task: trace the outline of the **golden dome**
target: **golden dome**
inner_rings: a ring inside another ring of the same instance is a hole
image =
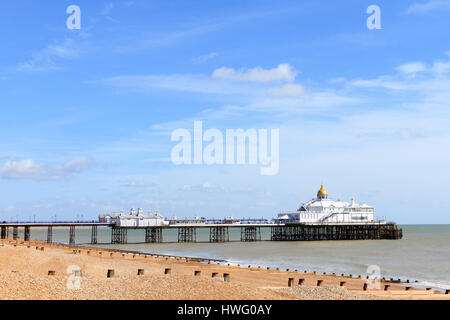
[[[317,196],[327,196],[328,194],[326,190],[324,188],[323,184],[322,184],[320,189],[317,194]]]

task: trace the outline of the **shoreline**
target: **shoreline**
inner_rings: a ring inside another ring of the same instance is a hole
[[[135,250],[115,248],[107,248],[102,246],[111,246],[111,243],[101,243],[97,245],[92,245],[88,243],[82,243],[80,244],[75,244],[74,247],[79,248],[94,248],[109,251],[113,251],[146,255],[158,257],[171,257],[184,259],[185,258],[190,261],[207,262],[209,261],[214,262],[220,262],[225,265],[230,264],[235,266],[240,264],[245,265],[249,264],[253,267],[261,266],[262,270],[269,266],[263,264],[266,262],[258,262],[232,261],[225,258],[212,258],[193,256],[179,255],[171,253],[161,253],[147,252],[139,250]],[[412,278],[415,280],[408,280],[408,276],[390,275],[386,275],[381,278],[386,280],[386,282],[393,283],[403,286],[410,286],[414,288],[423,290],[431,288],[433,290],[443,293],[450,288],[450,284],[446,283],[439,283],[443,280]],[[68,243],[62,242],[55,242],[52,244],[71,247]],[[331,270],[326,270],[324,274],[333,274]],[[32,240],[33,241],[38,241],[47,244],[44,240]],[[138,244],[144,244],[139,242],[134,243],[130,243],[127,245]],[[276,266],[270,265],[271,269],[276,269]],[[344,272],[339,274],[351,274],[348,272]],[[316,269],[312,266],[311,273]],[[210,243],[207,241],[202,242],[196,242],[199,243]],[[64,227],[59,227],[63,229],[68,229]],[[175,244],[178,242],[168,242]],[[323,270],[319,272],[322,274]],[[359,275],[357,272],[355,275]]]
[[[434,290],[444,292],[450,288],[450,284],[444,280],[432,279],[416,278],[395,274],[386,274],[380,278],[388,280],[388,282],[395,283],[405,286],[410,286],[419,289],[425,289],[430,287]],[[233,259],[200,257],[192,255],[179,255],[172,253],[158,253],[135,250],[125,250],[117,248],[104,248],[111,250],[119,250],[139,253],[140,254],[146,254],[162,256],[187,258],[200,261],[202,260],[207,261],[209,260],[214,261],[220,261],[226,264],[230,264],[234,266],[241,265],[252,265],[253,267],[260,266],[264,269],[268,267],[275,269],[279,267],[274,264],[266,265],[267,261],[245,261]],[[324,271],[326,274],[333,274],[333,270],[325,270],[318,268],[312,267],[308,269],[312,272],[319,269],[321,275]],[[368,273],[355,273],[353,275],[365,277]],[[351,272],[345,271],[343,273],[339,271],[339,274],[352,274]],[[288,265],[289,269],[293,270],[297,267]],[[90,244],[84,244],[84,246],[90,247]],[[102,245],[92,246],[98,248]],[[207,240],[203,243],[209,243]],[[135,244],[141,244],[140,242]],[[110,245],[109,243],[104,245]]]
[[[405,290],[405,285],[390,281],[381,281],[380,289],[368,289],[365,279],[347,276],[290,270],[270,269],[253,266],[233,265],[224,260],[156,254],[147,254],[135,251],[62,244],[50,244],[37,240],[28,241],[6,239],[0,241],[0,280],[2,284],[0,291],[0,299],[42,299],[46,300],[59,299],[181,299],[218,300],[317,299],[341,299],[345,300],[378,299],[450,299],[450,295],[441,293],[434,290],[422,290],[414,288],[412,283],[408,284],[409,290]],[[65,287],[68,277],[67,268],[74,265],[80,267],[82,286],[81,290],[69,290]],[[39,288],[23,289],[36,283],[49,289],[43,297]],[[115,270],[114,278],[106,278],[107,270]],[[137,270],[145,270],[145,276],[137,276]],[[22,287],[14,288],[20,282]],[[54,275],[48,275],[50,270]]]

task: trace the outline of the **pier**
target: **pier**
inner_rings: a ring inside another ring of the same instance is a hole
[[[179,222],[167,225],[137,227],[123,227],[111,222],[72,222],[0,223],[0,239],[9,238],[11,229],[13,241],[18,239],[19,229],[24,229],[24,241],[30,241],[31,228],[47,228],[47,243],[53,243],[53,228],[68,228],[68,242],[71,246],[76,244],[76,227],[91,227],[91,245],[98,245],[98,227],[111,227],[111,244],[128,244],[128,230],[143,230],[143,243],[163,243],[163,230],[177,229],[179,243],[197,243],[197,229],[209,229],[209,243],[222,243],[230,241],[229,232],[230,228],[240,228],[240,242],[246,242],[261,241],[261,229],[270,227],[270,241],[312,241],[335,240],[380,240],[384,239],[397,240],[402,238],[402,229],[394,223],[381,222],[361,223],[292,223],[288,224],[270,223],[264,220],[250,219],[235,223],[231,223],[227,220],[199,221],[192,220]]]

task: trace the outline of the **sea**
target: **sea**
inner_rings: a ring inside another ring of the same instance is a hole
[[[128,244],[111,245],[111,229],[107,227],[98,227],[98,247],[136,251],[144,253],[172,255],[224,260],[224,264],[247,265],[304,271],[322,273],[332,273],[366,277],[374,273],[370,270],[379,270],[381,277],[399,279],[403,282],[409,281],[411,285],[420,288],[430,287],[436,290],[450,289],[450,225],[399,225],[403,230],[403,238],[399,240],[368,240],[280,242],[270,241],[270,228],[261,228],[262,241],[254,242],[240,242],[240,228],[230,228],[229,234],[230,242],[222,243],[209,243],[209,229],[197,228],[197,243],[177,243],[177,230],[163,230],[163,244],[144,244],[145,230],[128,230]],[[90,228],[76,228],[76,245],[90,246],[91,232]],[[53,242],[68,243],[69,237],[69,229],[53,229]],[[32,239],[47,240],[47,229],[31,229]]]

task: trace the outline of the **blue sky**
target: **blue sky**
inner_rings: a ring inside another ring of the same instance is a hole
[[[100,213],[130,208],[159,209],[163,215],[221,217],[231,214],[241,217],[273,217],[281,210],[291,210],[313,197],[323,182],[333,198],[355,199],[375,206],[376,215],[401,223],[449,223],[450,201],[448,197],[450,124],[450,1],[435,0],[387,1],[200,1],[4,1],[0,3],[1,38],[0,63],[1,116],[0,121],[0,216],[2,220],[36,218],[94,218]],[[261,176],[258,166],[202,165],[176,166],[169,159],[175,143],[170,140],[170,133],[177,128],[193,129],[193,120],[202,120],[205,128],[229,129],[276,128],[280,129],[280,170],[276,176]],[[366,28],[367,7],[372,4],[381,7],[381,31]],[[66,8],[74,3],[81,8],[81,30],[68,30]]]

